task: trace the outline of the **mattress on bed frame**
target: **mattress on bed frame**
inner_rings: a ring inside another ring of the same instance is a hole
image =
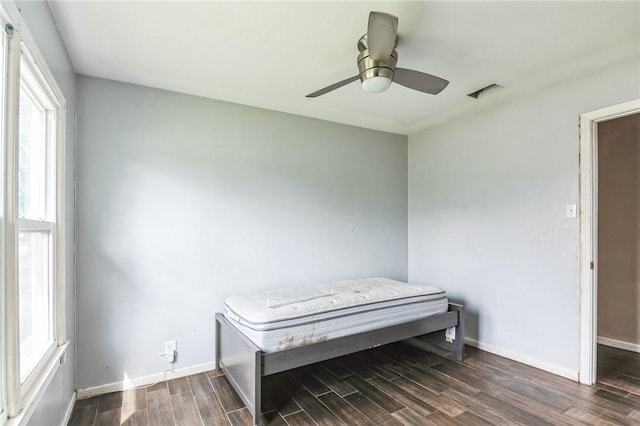
[[[228,298],[225,303],[225,317],[264,352],[278,351],[412,321],[445,312],[448,308],[448,301],[445,292],[438,287],[413,285],[385,278],[369,278],[318,284],[295,288],[285,288],[254,295],[241,295]]]

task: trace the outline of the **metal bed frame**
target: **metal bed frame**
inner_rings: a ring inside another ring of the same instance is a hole
[[[391,343],[412,338],[417,338],[437,347],[455,353],[457,361],[462,361],[464,354],[464,305],[449,303],[448,311],[422,319],[334,339],[298,347],[271,352],[264,352],[243,334],[221,313],[216,313],[216,368],[221,369],[252,415],[254,424],[260,424],[262,389],[262,378],[277,373]],[[456,326],[455,338],[452,343],[445,340],[445,329]]]

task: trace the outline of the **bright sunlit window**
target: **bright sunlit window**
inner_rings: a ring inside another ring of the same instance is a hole
[[[20,379],[22,384],[38,364],[55,345],[53,332],[55,323],[53,304],[53,235],[55,227],[54,201],[51,196],[55,181],[55,165],[52,161],[52,145],[55,141],[55,111],[42,88],[38,87],[35,79],[25,62],[21,61],[21,78],[19,102],[18,199],[19,231],[18,238],[19,327],[20,349]]]
[[[41,392],[54,377],[66,347],[64,308],[64,149],[64,124],[66,115],[64,98],[45,62],[23,24],[13,25],[21,22],[20,14],[14,4],[1,2],[0,7],[0,38],[2,45],[0,52],[0,172],[0,198],[2,217],[0,229],[4,251],[0,267],[0,314],[2,318],[0,356],[0,425],[8,419],[20,424],[27,421]]]
[[[51,240],[49,232],[29,231],[20,231],[19,238],[19,322],[20,344],[20,376],[22,384],[54,343],[52,330],[53,326],[51,303],[52,290],[51,285]]]

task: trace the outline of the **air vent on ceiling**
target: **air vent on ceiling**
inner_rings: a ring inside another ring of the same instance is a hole
[[[502,89],[503,87],[497,84],[491,84],[487,86],[469,94],[467,96],[477,99],[482,96],[486,96],[488,94],[498,90]]]

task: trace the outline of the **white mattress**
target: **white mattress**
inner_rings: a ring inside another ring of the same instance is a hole
[[[244,334],[265,352],[280,350],[336,338],[419,319],[447,311],[448,303],[445,292],[437,287],[413,285],[385,278],[369,278],[365,279],[332,282],[295,288],[279,289],[256,295],[249,294],[230,297],[225,301],[225,316]]]

